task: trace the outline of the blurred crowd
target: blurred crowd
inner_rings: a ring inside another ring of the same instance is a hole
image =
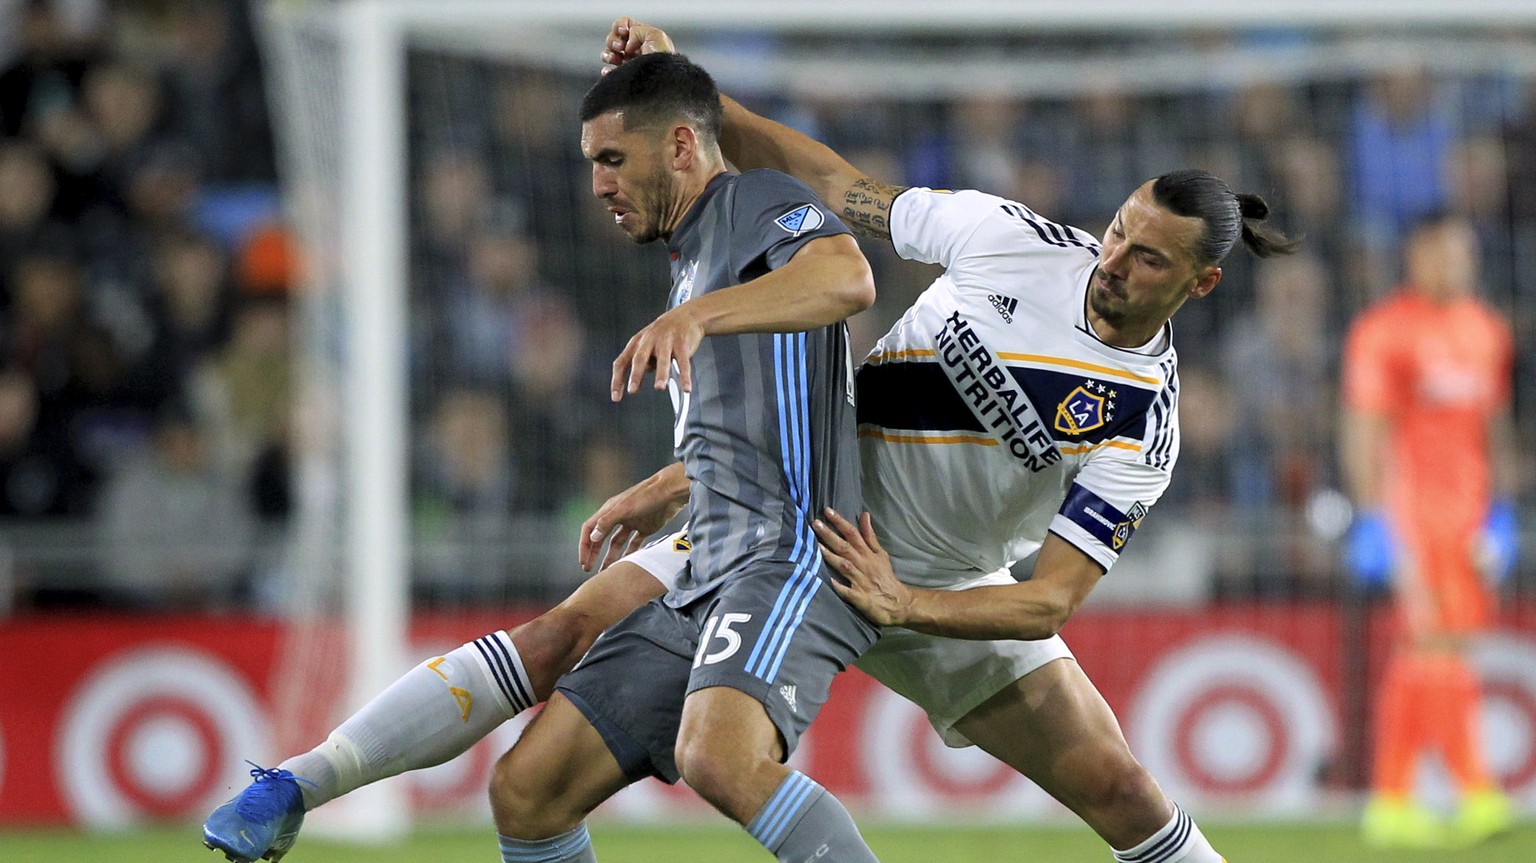
[[[179,606],[235,597],[247,589],[254,538],[262,518],[281,519],[290,509],[284,450],[289,398],[288,306],[293,280],[291,243],[280,221],[273,147],[258,55],[244,10],[218,3],[11,2],[0,4],[0,327],[0,513],[8,527],[7,572],[23,602],[102,601],[132,605]],[[98,553],[63,565],[66,573],[51,581],[29,557],[28,528],[84,524],[83,536],[62,535],[56,544]]]
[[[77,602],[162,607],[231,606],[263,596],[278,540],[296,509],[293,352],[305,275],[280,203],[274,126],[250,7],[234,0],[0,0],[0,536],[0,592],[25,608]],[[1405,227],[1425,214],[1450,210],[1471,220],[1481,238],[1483,294],[1514,320],[1520,345],[1536,334],[1536,80],[1511,73],[1450,76],[1410,63],[1378,73],[1147,94],[1105,83],[1072,96],[920,102],[736,93],[754,107],[824,140],[870,174],[902,184],[977,188],[1018,199],[1048,217],[1097,233],[1140,181],[1178,166],[1203,167],[1268,198],[1281,228],[1304,237],[1305,253],[1260,264],[1234,255],[1218,292],[1180,312],[1183,456],[1157,521],[1247,537],[1207,551],[1208,591],[1228,595],[1337,593],[1333,539],[1342,528],[1334,455],[1339,341],[1350,316],[1398,280]],[[667,458],[671,409],[661,397],[607,404],[608,364],[627,336],[661,310],[667,262],[657,248],[636,252],[590,199],[588,171],[576,147],[575,107],[591,77],[421,48],[409,54],[411,490],[421,590],[448,599],[502,588],[526,535],[559,547],[592,509]],[[881,293],[876,308],[851,321],[857,348],[870,346],[934,275],[867,243]],[[95,556],[50,565],[48,529],[84,528]],[[1516,407],[1521,429],[1536,428],[1534,358],[1522,351]]]

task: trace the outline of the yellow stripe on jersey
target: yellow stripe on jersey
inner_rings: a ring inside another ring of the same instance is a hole
[[[1125,370],[1094,364],[1072,359],[1045,355],[999,352],[998,358],[1007,361],[1031,362],[1073,368],[1131,380],[1156,386],[1160,386],[1162,382],[1156,378],[1138,374]],[[930,358],[938,355],[934,349],[909,349],[869,355],[864,361],[877,364],[888,361],[916,358]]]
[[[1133,452],[1140,452],[1142,448],[1141,444],[1114,440],[1107,440],[1096,443],[1092,443],[1073,446],[1058,446],[1059,451],[1065,455],[1077,455],[1090,452],[1100,447],[1105,446],[1127,450]]]
[[[996,355],[1001,359],[1026,362],[1033,362],[1079,369],[1116,377],[1124,378],[1152,385],[1160,385],[1161,381],[1156,378],[1136,374],[1126,370],[1093,364],[1073,359],[1043,355],[1000,352]]]
[[[973,444],[985,446],[997,446],[1000,442],[994,438],[978,435],[943,435],[933,436],[896,434],[877,428],[860,428],[857,436],[861,438],[877,438],[887,442],[923,444]]]
[[[996,438],[980,435],[956,434],[943,435],[897,434],[877,427],[869,426],[858,429],[858,438],[877,438],[886,442],[920,444],[972,444],[986,446],[996,446],[1000,444]],[[1091,452],[1100,447],[1111,447],[1139,453],[1142,449],[1142,444],[1116,440],[1106,440],[1095,443],[1067,446],[1057,446],[1062,455],[1079,455]]]
[[[906,359],[916,357],[933,357],[937,355],[934,349],[910,349],[906,350],[869,355],[865,361],[872,363],[879,363],[890,360]]]

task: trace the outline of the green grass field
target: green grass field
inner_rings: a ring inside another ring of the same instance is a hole
[[[1216,846],[1234,863],[1404,863],[1454,861],[1473,863],[1529,863],[1536,860],[1536,825],[1530,825],[1475,849],[1429,852],[1375,852],[1362,847],[1350,825],[1295,826],[1217,825],[1204,828]],[[883,863],[1104,863],[1111,860],[1106,848],[1081,827],[871,827],[865,832]],[[182,830],[85,835],[59,831],[0,831],[0,860],[4,863],[159,863],[223,863],[223,858],[202,848],[196,825]],[[741,831],[730,826],[675,828],[602,825],[593,829],[595,849],[603,863],[763,863],[772,859]],[[497,863],[495,839],[488,831],[459,830],[451,832],[420,831],[405,844],[379,847],[341,845],[305,838],[284,863],[475,863]]]

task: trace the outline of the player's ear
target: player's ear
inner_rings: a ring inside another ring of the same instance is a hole
[[[668,145],[673,169],[677,171],[687,171],[699,156],[699,144],[697,132],[690,126],[685,124],[679,124],[673,128]]]
[[[1215,266],[1208,266],[1199,273],[1195,284],[1190,291],[1190,297],[1198,299],[1204,297],[1212,291],[1222,277],[1222,268]]]

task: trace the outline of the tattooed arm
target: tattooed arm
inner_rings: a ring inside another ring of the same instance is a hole
[[[724,112],[720,144],[723,154],[740,169],[772,168],[794,176],[807,184],[830,207],[834,208],[852,230],[865,236],[890,239],[889,214],[894,200],[906,187],[881,182],[865,175],[830,148],[795,130],[753,113],[728,97],[721,95]]]

